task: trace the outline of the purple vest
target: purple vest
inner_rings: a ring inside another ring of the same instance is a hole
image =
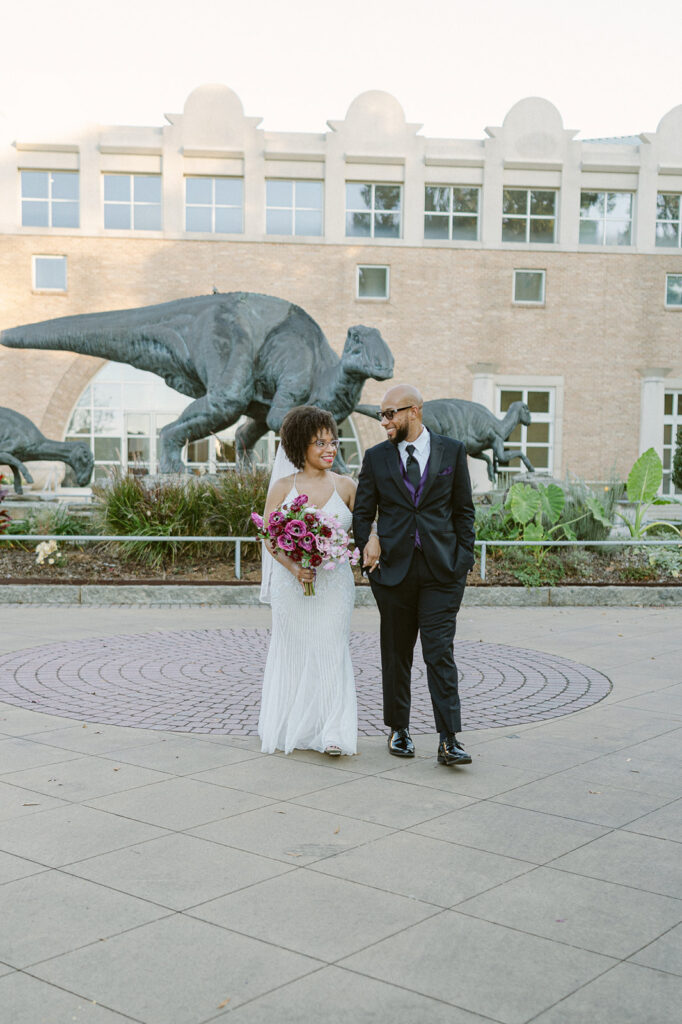
[[[429,466],[430,456],[424,469],[418,486],[416,490],[408,478],[406,468],[398,450],[398,458],[401,475],[415,505],[417,505],[421,497],[427,477]],[[415,531],[415,547],[422,549],[418,530]]]

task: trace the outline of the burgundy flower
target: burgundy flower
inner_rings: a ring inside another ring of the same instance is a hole
[[[303,553],[299,549],[294,549],[290,552],[289,556],[294,562],[298,562],[302,561]]]
[[[327,537],[331,537],[332,535],[332,531],[330,527],[322,525],[320,533],[321,532],[322,536]]]
[[[301,494],[291,503],[290,507],[292,511],[297,512],[307,504],[308,500],[308,495]]]
[[[309,512],[304,514],[303,519],[308,527],[312,527],[316,522],[316,518],[315,513]]]
[[[313,553],[310,558],[310,565],[313,567],[317,567],[321,565],[323,560],[320,554],[316,553]]]

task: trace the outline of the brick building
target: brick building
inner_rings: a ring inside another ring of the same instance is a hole
[[[182,114],[167,114],[165,127],[93,127],[68,140],[0,139],[0,324],[2,328],[71,314],[133,307],[217,291],[261,291],[297,302],[317,320],[339,353],[350,324],[378,326],[396,357],[395,380],[416,382],[426,398],[461,397],[480,401],[501,417],[516,399],[526,400],[534,415],[532,425],[516,427],[508,445],[525,450],[536,468],[596,480],[624,473],[640,451],[654,445],[668,469],[676,430],[682,419],[682,105],[665,114],[654,134],[580,142],[548,101],[534,98],[521,101],[479,140],[425,138],[389,94],[371,91],[354,99],[343,121],[330,121],[326,133],[263,132],[228,87],[202,86],[189,95]],[[1,403],[28,414],[49,437],[90,439],[100,474],[120,463],[155,467],[157,432],[189,402],[156,378],[116,363],[65,353],[0,349]],[[230,429],[223,449],[212,439],[192,445],[187,460],[198,469],[230,457]],[[383,436],[376,424],[356,413],[342,431],[360,447]],[[386,385],[368,380],[362,400],[377,403]],[[475,485],[485,489],[481,463],[471,465]]]

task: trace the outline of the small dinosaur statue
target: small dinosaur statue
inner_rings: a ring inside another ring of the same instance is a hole
[[[245,415],[250,418],[239,430],[238,447],[245,453],[268,430],[278,431],[286,412],[295,405],[312,404],[327,409],[341,422],[353,411],[366,378],[385,380],[393,376],[393,356],[378,330],[363,326],[349,327],[341,359],[333,351],[318,324],[300,307],[278,298],[257,293],[233,292],[192,297],[135,309],[70,316],[5,330],[0,333],[1,344],[16,348],[63,349],[123,362],[160,375],[171,388],[195,399],[175,421],[163,428],[160,437],[160,472],[184,471],[181,455],[184,444],[221,431]]]
[[[520,458],[530,473],[535,469],[521,450],[511,451],[505,450],[504,444],[519,423],[526,425],[531,424],[531,414],[526,404],[518,400],[511,404],[504,418],[500,420],[482,404],[460,399],[438,399],[423,402],[423,424],[435,433],[451,437],[464,443],[468,455],[486,462],[489,480],[494,483],[499,464],[508,464],[512,459]],[[379,406],[367,405],[358,405],[355,411],[376,418],[380,411]],[[486,450],[492,450],[492,459],[486,454]]]
[[[72,466],[79,486],[86,486],[90,480],[94,463],[94,458],[89,446],[84,442],[63,442],[47,439],[31,420],[22,414],[6,407],[0,407],[0,465],[7,465],[11,468],[14,479],[14,489],[17,494],[23,494],[22,475],[27,483],[32,483],[33,479],[24,464],[25,461],[60,461]]]

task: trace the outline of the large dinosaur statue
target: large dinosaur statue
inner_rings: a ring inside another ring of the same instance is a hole
[[[502,421],[481,404],[461,399],[438,399],[424,402],[423,409],[423,421],[425,426],[435,433],[451,437],[464,443],[468,455],[486,462],[489,480],[494,483],[499,464],[508,464],[512,459],[520,458],[530,473],[535,469],[521,450],[505,451],[504,444],[519,423],[526,425],[531,424],[531,414],[526,404],[520,401],[513,402]],[[358,413],[377,418],[380,412],[379,406],[360,405],[355,408]],[[492,459],[486,454],[486,450],[492,450]]]
[[[14,479],[14,489],[17,494],[23,494],[21,474],[28,484],[34,481],[23,462],[27,461],[61,461],[71,466],[75,473],[78,486],[86,486],[90,480],[94,463],[94,459],[89,446],[84,442],[63,442],[47,439],[31,420],[10,408],[0,407],[0,465],[7,465],[11,468]]]
[[[195,399],[174,422],[163,428],[160,437],[160,472],[182,472],[181,450],[186,442],[202,439],[233,424],[244,414],[250,419],[240,430],[239,446],[246,451],[269,429],[278,431],[288,409],[299,404],[314,404],[329,410],[339,422],[352,413],[366,378],[389,379],[393,372],[393,356],[377,329],[360,326],[349,328],[341,359],[335,354],[317,323],[301,308],[285,300],[257,293],[235,292],[186,298],[148,307],[65,317],[2,331],[0,341],[8,347],[69,350],[129,364],[160,375],[174,389]]]

